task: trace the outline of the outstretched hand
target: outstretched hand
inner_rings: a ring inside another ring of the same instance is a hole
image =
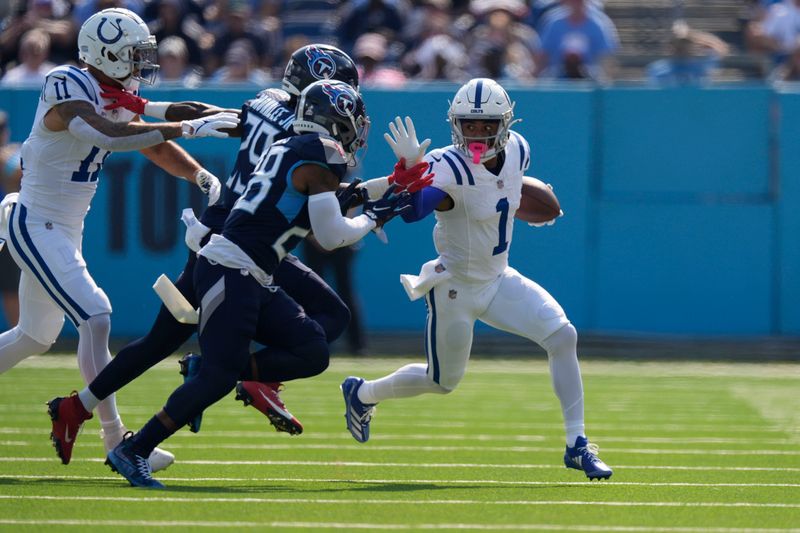
[[[429,165],[423,162],[418,163],[409,168],[405,168],[406,160],[402,157],[396,164],[394,168],[393,174],[389,176],[389,183],[395,186],[398,190],[413,193],[418,191],[432,184],[435,173],[424,174]]]
[[[393,218],[413,208],[411,204],[412,197],[410,193],[406,191],[399,192],[392,186],[384,193],[382,197],[374,201],[366,201],[364,205],[364,214],[376,222],[378,227],[381,227]]]
[[[342,215],[345,216],[349,209],[359,204],[362,200],[362,195],[359,189],[357,190],[358,185],[362,183],[362,179],[355,179],[349,183],[347,187],[338,189],[335,195],[339,202]]]
[[[421,144],[417,139],[415,128],[412,119],[407,116],[404,124],[400,117],[396,117],[394,122],[389,124],[390,133],[385,133],[384,137],[398,160],[404,159],[413,166],[421,161],[432,140],[426,138]]]

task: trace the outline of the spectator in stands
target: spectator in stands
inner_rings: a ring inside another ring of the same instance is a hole
[[[43,85],[47,72],[56,66],[47,60],[50,52],[50,37],[42,29],[33,29],[24,34],[21,40],[19,52],[21,63],[7,71],[5,75],[0,81],[1,86],[26,86],[39,88]]]
[[[277,32],[268,33],[265,28],[260,28],[258,21],[252,19],[252,9],[246,0],[230,0],[228,4],[224,27],[215,37],[214,45],[206,61],[206,67],[209,72],[213,72],[221,66],[223,59],[233,44],[242,41],[248,42],[251,50],[255,55],[255,66],[269,68],[273,65],[278,48]],[[261,36],[270,37],[268,40]]]
[[[202,80],[202,71],[197,67],[193,67],[188,64],[188,50],[184,41],[179,37],[172,36],[165,39],[158,44],[158,62],[160,66],[157,75],[157,85],[161,87],[168,86],[179,86],[193,88],[199,86]]]
[[[404,69],[416,80],[442,80],[459,82],[469,78],[467,70],[468,65],[467,51],[463,44],[448,34],[439,34],[428,38],[403,58]]]
[[[721,58],[728,54],[730,47],[715,35],[705,32],[691,29],[683,20],[674,22],[672,29],[673,36],[671,42],[671,57],[652,62],[647,68],[648,80],[655,85],[668,86],[700,85],[709,82],[711,77]]]
[[[270,80],[270,76],[256,65],[256,55],[249,41],[243,39],[236,41],[228,48],[224,58],[224,66],[217,71],[212,78],[212,82],[224,84],[255,85],[253,86],[264,87]]]
[[[79,27],[93,14],[102,10],[110,8],[124,8],[134,12],[140,16],[142,16],[144,9],[144,4],[142,0],[76,0],[74,8],[72,12],[72,16],[76,26]]]
[[[22,35],[33,29],[43,30],[49,37],[51,42],[51,53],[49,59],[57,64],[76,61],[76,48],[77,30],[69,14],[71,6],[66,0],[17,0],[16,8],[11,16],[5,21],[5,25],[0,37],[0,60],[4,69],[9,62],[20,63],[19,51]]]
[[[334,44],[336,38],[336,31],[340,23],[340,16],[339,7],[341,2],[337,0],[282,0],[280,12],[280,19],[284,38],[300,35],[304,36],[313,42]]]
[[[0,109],[0,199],[10,192],[19,191],[22,173],[20,165],[20,144],[9,144],[10,134],[8,122],[8,115]],[[0,296],[2,300],[2,310],[7,326],[12,327],[17,324],[19,316],[19,307],[18,290],[20,274],[20,270],[11,256],[6,246],[0,252]]]
[[[404,17],[399,0],[352,0],[352,2],[345,5],[344,11],[338,31],[341,46],[346,51],[351,51],[356,39],[364,33],[381,33],[391,42],[398,40],[404,25]]]
[[[788,82],[796,82],[800,81],[800,39],[799,37],[792,52],[789,56],[786,61],[776,67],[769,75],[769,81],[773,83]]]
[[[784,0],[783,2],[774,4],[769,7],[761,24],[754,29],[753,41],[756,43],[756,47],[773,54],[775,61],[779,63],[787,59],[790,53],[794,50],[798,36],[800,36],[800,0]]]
[[[376,33],[367,33],[360,36],[355,43],[353,56],[358,66],[360,86],[375,86],[396,88],[405,85],[406,77],[399,69],[388,66],[382,64],[386,58],[388,42],[383,35]]]
[[[542,51],[538,56],[537,66],[543,77],[567,79],[588,77],[597,80],[604,80],[610,78],[613,67],[613,55],[619,46],[616,28],[608,16],[595,8],[587,7],[587,0],[560,0],[565,9],[553,14],[542,31]]]
[[[451,28],[453,21],[451,0],[419,0],[408,15],[407,20],[403,28],[400,38],[406,47],[410,49],[431,36],[444,33],[452,35]]]
[[[480,23],[469,32],[468,55],[471,59],[471,77],[488,77],[494,79],[524,81],[533,79],[536,71],[534,54],[540,50],[540,42],[535,30],[519,22],[528,10],[522,0],[472,0],[470,9]]]
[[[151,34],[156,37],[157,42],[161,42],[171,36],[182,38],[187,48],[190,65],[203,65],[203,48],[202,44],[207,46],[208,37],[205,31],[196,18],[186,16],[187,11],[183,0],[154,0],[158,5],[158,14],[157,18],[148,23]]]

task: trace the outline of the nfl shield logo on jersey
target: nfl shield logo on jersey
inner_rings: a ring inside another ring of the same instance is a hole
[[[308,65],[310,73],[317,79],[329,79],[336,73],[336,63],[333,58],[324,51],[316,47],[309,47],[306,51],[306,55],[308,59]]]

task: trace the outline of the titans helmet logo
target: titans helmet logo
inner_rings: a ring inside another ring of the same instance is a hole
[[[339,114],[346,117],[352,116],[356,107],[356,102],[352,93],[340,87],[327,83],[322,86],[323,92],[328,96],[331,103]]]
[[[332,57],[324,51],[316,47],[310,47],[306,50],[307,62],[310,73],[318,80],[329,79],[336,73],[336,63]]]
[[[108,44],[113,44],[119,41],[123,37],[124,33],[121,27],[121,23],[122,19],[118,18],[114,21],[110,22],[107,17],[103,17],[97,29],[97,33],[98,37],[103,43]],[[117,34],[109,39],[103,35],[103,27],[107,21],[110,25],[117,30]]]

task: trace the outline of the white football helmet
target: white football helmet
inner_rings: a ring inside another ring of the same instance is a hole
[[[480,163],[490,160],[503,150],[508,141],[511,126],[520,120],[514,120],[513,113],[514,104],[502,86],[495,81],[487,78],[477,78],[469,81],[459,89],[450,104],[448,119],[450,123],[453,143],[455,147],[471,158],[479,156]],[[497,136],[480,138],[470,138],[470,143],[465,139],[461,125],[462,120],[499,120]],[[473,154],[468,145],[476,142],[485,143],[486,149]]]
[[[112,8],[103,10],[91,16],[81,27],[78,38],[79,57],[81,61],[99,70],[108,76],[118,81],[129,89],[135,86],[134,80],[152,85],[159,66],[156,62],[157,56],[157,47],[155,37],[151,35],[147,26],[141,18],[130,10],[119,8]]]

